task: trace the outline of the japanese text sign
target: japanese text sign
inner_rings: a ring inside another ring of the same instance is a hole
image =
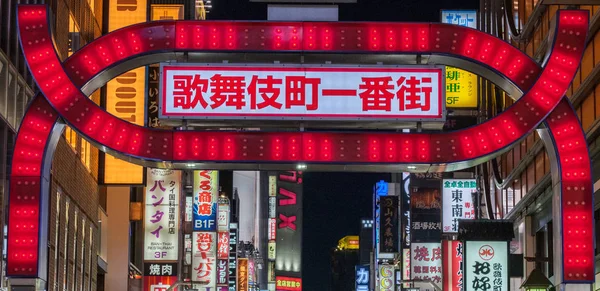
[[[228,286],[228,260],[218,259],[217,262],[217,286]]]
[[[276,289],[277,291],[281,290],[290,291],[301,291],[302,289],[302,279],[298,278],[289,277],[277,276],[276,279]]]
[[[194,225],[194,231],[216,231],[217,225],[217,210],[218,188],[218,171],[201,170],[199,171],[194,171],[194,187],[193,191],[194,199],[193,213]]]
[[[168,169],[148,169],[146,187],[144,219],[145,238],[144,243],[144,260],[149,261],[174,261],[178,260],[178,240],[179,202],[181,182],[181,172]]]
[[[398,200],[398,196],[383,196],[379,198],[380,200],[380,212],[379,251],[381,253],[395,253],[399,252],[399,237]]]
[[[442,251],[440,243],[411,243],[411,260],[410,264],[411,272],[411,279],[418,281],[430,281],[438,285],[442,283]]]
[[[475,210],[472,199],[472,193],[476,191],[477,187],[476,179],[444,179],[442,185],[442,203],[443,207],[442,214],[442,225],[444,233],[458,233],[458,219],[474,219],[474,212]]]
[[[429,177],[420,177],[417,175],[412,175],[410,183],[410,188],[411,192],[410,197],[410,217],[411,233],[410,237],[413,242],[437,242],[441,241],[441,233],[442,229],[441,214],[442,201],[441,192],[441,184],[442,180],[435,176]]]
[[[144,276],[177,276],[178,272],[177,265],[177,263],[162,263],[155,262],[149,263],[145,262],[144,265]]]
[[[202,283],[203,288],[205,287],[214,289],[216,285],[217,265],[216,251],[217,241],[216,232],[194,232],[193,235],[192,264],[191,280],[195,283]]]
[[[269,241],[268,244],[268,260],[273,261],[276,259],[276,242],[274,241]]]
[[[444,272],[443,277],[443,290],[452,291],[462,291],[463,285],[463,246],[461,242],[457,241],[443,241],[442,244],[443,260],[443,264],[442,262]]]
[[[370,280],[369,271],[369,265],[358,265],[355,267],[356,273],[356,277],[355,281],[356,291],[369,291],[369,278]]]
[[[508,242],[504,241],[467,241],[465,247],[464,269],[465,291],[485,291],[489,290],[498,291],[508,291]]]
[[[316,67],[298,66],[294,67],[236,66],[184,66],[162,65],[160,109],[162,118],[213,119],[281,119],[304,120],[348,119],[354,121],[358,118],[375,120],[392,119],[417,120],[427,119],[444,120],[444,73],[442,68],[433,66],[376,68],[356,67]]]
[[[478,76],[468,71],[452,67],[446,67],[446,76],[445,81],[446,91],[446,106],[449,108],[476,108],[478,104]],[[451,24],[473,28],[477,28],[477,11],[473,10],[442,10],[441,15],[441,22],[444,23]]]
[[[239,291],[248,291],[248,259],[246,258],[239,258],[238,261],[238,283]]]
[[[175,284],[177,280],[177,276],[144,276],[143,281],[144,288],[142,289],[145,291],[167,291],[171,286],[171,285]],[[174,291],[178,290],[178,288],[173,288]]]
[[[230,236],[229,231],[222,231],[218,232],[218,240],[217,257],[224,260],[228,258],[229,256],[230,242],[229,244]]]
[[[230,206],[227,204],[219,204],[218,207],[217,228],[218,231],[227,231],[229,230],[230,210]]]
[[[229,273],[229,290],[236,291],[237,281],[237,244],[238,230],[237,223],[230,223],[229,242],[229,269],[228,267]]]
[[[395,289],[395,275],[394,266],[392,265],[380,265],[379,268],[379,286],[381,291],[394,291]]]

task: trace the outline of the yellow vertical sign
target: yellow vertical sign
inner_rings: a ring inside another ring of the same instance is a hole
[[[476,108],[478,104],[477,75],[464,70],[452,67],[446,66],[446,108]]]
[[[107,83],[106,110],[110,113],[133,124],[144,125],[145,117],[145,83],[146,67],[141,67],[125,73]],[[109,3],[109,21],[108,26],[109,32],[124,27],[138,23],[146,22],[147,16],[147,0],[111,0]],[[105,155],[104,174],[104,183],[109,184],[141,184],[143,181],[143,167],[121,160],[109,155]]]

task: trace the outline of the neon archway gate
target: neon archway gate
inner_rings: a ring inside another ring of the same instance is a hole
[[[543,67],[502,40],[476,30],[446,24],[364,23],[311,23],[179,21],[151,22],[130,26],[110,33],[85,46],[63,63],[59,60],[51,40],[46,6],[26,5],[18,8],[18,20],[21,43],[26,60],[40,90],[28,109],[17,136],[10,180],[7,274],[12,277],[47,279],[47,241],[50,162],[64,122],[102,150],[132,162],[147,166],[180,168],[191,162],[209,168],[224,167],[250,169],[259,163],[269,168],[288,168],[298,162],[323,165],[336,164],[380,165],[393,171],[406,170],[405,165],[416,165],[418,171],[451,171],[476,165],[499,155],[544,123],[542,134],[551,159],[553,184],[560,200],[555,204],[561,212],[562,221],[557,224],[563,232],[559,257],[564,257],[554,272],[562,283],[592,283],[594,276],[594,252],[592,189],[590,162],[585,135],[567,98],[563,96],[578,68],[585,46],[589,17],[587,12],[576,10],[560,10],[556,17],[552,45]],[[131,124],[108,113],[87,98],[89,94],[120,73],[143,65],[175,59],[183,52],[276,52],[294,53],[356,53],[429,55],[429,61],[470,70],[487,78],[514,96],[522,96],[501,114],[474,127],[452,132],[419,134],[387,133],[260,132],[179,131],[149,129]],[[352,143],[363,145],[352,148]]]

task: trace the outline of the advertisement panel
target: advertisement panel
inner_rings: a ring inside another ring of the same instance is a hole
[[[475,219],[475,210],[472,199],[472,193],[476,191],[477,187],[476,179],[444,179],[442,185],[443,185],[442,192],[443,201],[442,204],[443,208],[442,213],[442,225],[444,233],[458,233],[458,219]]]
[[[419,281],[430,281],[439,286],[442,282],[442,256],[441,243],[411,243],[411,260],[410,264],[411,272],[411,279]]]
[[[277,172],[277,221],[276,242],[277,246],[276,251],[276,273],[277,275],[301,278],[301,258],[302,240],[302,172],[290,171],[284,172]]]
[[[218,259],[217,262],[217,286],[220,287],[228,286],[228,261],[225,259]]]
[[[193,215],[194,223],[193,227],[194,231],[217,231],[217,210],[218,188],[218,171],[204,170],[197,170],[193,172],[194,182],[193,194],[194,198]]]
[[[410,266],[411,260],[411,256],[410,249],[403,249],[402,260],[403,261],[402,266],[402,280],[407,281],[411,280],[411,264]]]
[[[171,286],[177,282],[177,276],[144,276],[143,281],[144,291],[167,291]],[[178,290],[176,287],[174,291]]]
[[[468,71],[452,67],[446,66],[446,76],[445,80],[446,84],[446,104],[447,108],[477,108],[478,102],[478,76]],[[476,29],[477,27],[477,10],[441,10],[441,22],[444,23],[468,27]]]
[[[356,273],[355,280],[355,290],[358,291],[369,291],[369,281],[370,277],[369,273],[370,267],[369,265],[357,265],[355,268]]]
[[[401,242],[402,248],[410,249],[411,237],[411,220],[410,215],[411,211],[410,202],[410,193],[411,195],[410,186],[410,179],[411,175],[408,173],[402,173],[402,180],[400,184],[400,194],[401,206],[400,208],[402,212],[401,219],[401,227],[402,233],[401,237],[402,243]]]
[[[230,236],[228,231],[224,231],[222,232],[218,232],[218,237],[217,254],[217,258],[220,259],[226,260],[229,256],[230,243],[229,242]]]
[[[163,263],[165,262],[150,262],[152,263],[145,262],[144,267],[143,276],[177,276],[178,272],[177,263],[175,262]]]
[[[229,291],[237,291],[237,269],[238,271],[237,262],[237,251],[238,231],[238,227],[237,223],[230,223],[229,240],[229,268],[228,266],[229,274]]]
[[[239,287],[238,291],[248,291],[248,259],[246,258],[239,258],[238,261],[238,287]]]
[[[281,290],[286,291],[301,291],[302,289],[302,280],[299,278],[290,277],[282,276],[277,276],[276,279],[276,290],[279,291]]]
[[[427,173],[425,174],[411,174],[410,188],[411,192],[410,202],[411,216],[411,242],[441,242],[441,201],[441,173]]]
[[[442,262],[444,274],[443,275],[443,290],[454,291],[462,291],[463,283],[463,247],[461,242],[457,241],[442,241],[442,248],[443,258]]]
[[[465,291],[477,291],[484,290],[509,291],[508,270],[508,242],[504,241],[467,241],[465,244],[465,264],[464,283]]]
[[[185,209],[185,222],[190,222],[192,221],[193,205],[194,204],[192,196],[186,196],[185,199],[185,204],[186,202]]]
[[[218,206],[217,227],[218,231],[228,231],[229,229],[229,220],[230,206],[227,204],[219,204]]]
[[[245,119],[336,120],[355,120],[356,118],[376,120],[386,119],[419,121],[423,119],[438,120],[445,120],[444,86],[443,69],[435,66],[374,68],[356,67],[265,66],[230,66],[172,65],[162,64],[160,111],[162,118],[203,119]]]
[[[268,260],[275,260],[276,258],[276,242],[274,241],[269,241],[268,244]]]
[[[382,196],[380,199],[380,220],[379,243],[379,247],[380,253],[399,253],[398,242],[399,235],[398,234],[399,228],[398,223],[399,223],[398,216],[398,196]]]
[[[271,196],[273,197],[269,197],[269,201],[268,216],[270,218],[276,218],[276,207],[277,201],[276,196]],[[275,183],[272,185],[276,185],[276,181]]]
[[[248,285],[251,290],[253,290],[255,285],[255,274],[256,276],[255,269],[255,264],[254,259],[249,259],[248,262]]]
[[[168,169],[148,169],[147,173],[147,177],[145,201],[144,222],[145,239],[144,242],[144,261],[178,261],[178,243],[179,211],[178,207],[181,188],[181,172]]]
[[[379,283],[380,291],[394,291],[395,289],[395,280],[394,275],[395,277],[394,267],[391,265],[380,265],[379,268]]]
[[[276,239],[277,225],[277,219],[275,218],[269,218],[268,233],[268,239],[270,240],[274,240]]]
[[[144,126],[145,122],[145,89],[146,67],[141,67],[127,72],[106,83],[106,111],[126,121],[137,125]],[[108,8],[108,28],[109,32],[138,23],[146,22],[147,18],[147,0],[139,0],[137,1],[109,1]],[[104,155],[104,171],[103,182],[106,184],[143,184],[143,167],[116,158],[111,155]]]
[[[216,286],[217,265],[216,250],[217,240],[215,232],[193,232],[193,239],[192,266],[191,279],[193,283],[202,283],[197,286],[201,291],[213,291]]]

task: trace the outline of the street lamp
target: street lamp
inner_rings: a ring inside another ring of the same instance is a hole
[[[521,288],[523,288],[527,291],[546,291],[549,287],[553,285],[551,281],[542,273],[540,269],[534,268],[525,281],[522,283]]]

